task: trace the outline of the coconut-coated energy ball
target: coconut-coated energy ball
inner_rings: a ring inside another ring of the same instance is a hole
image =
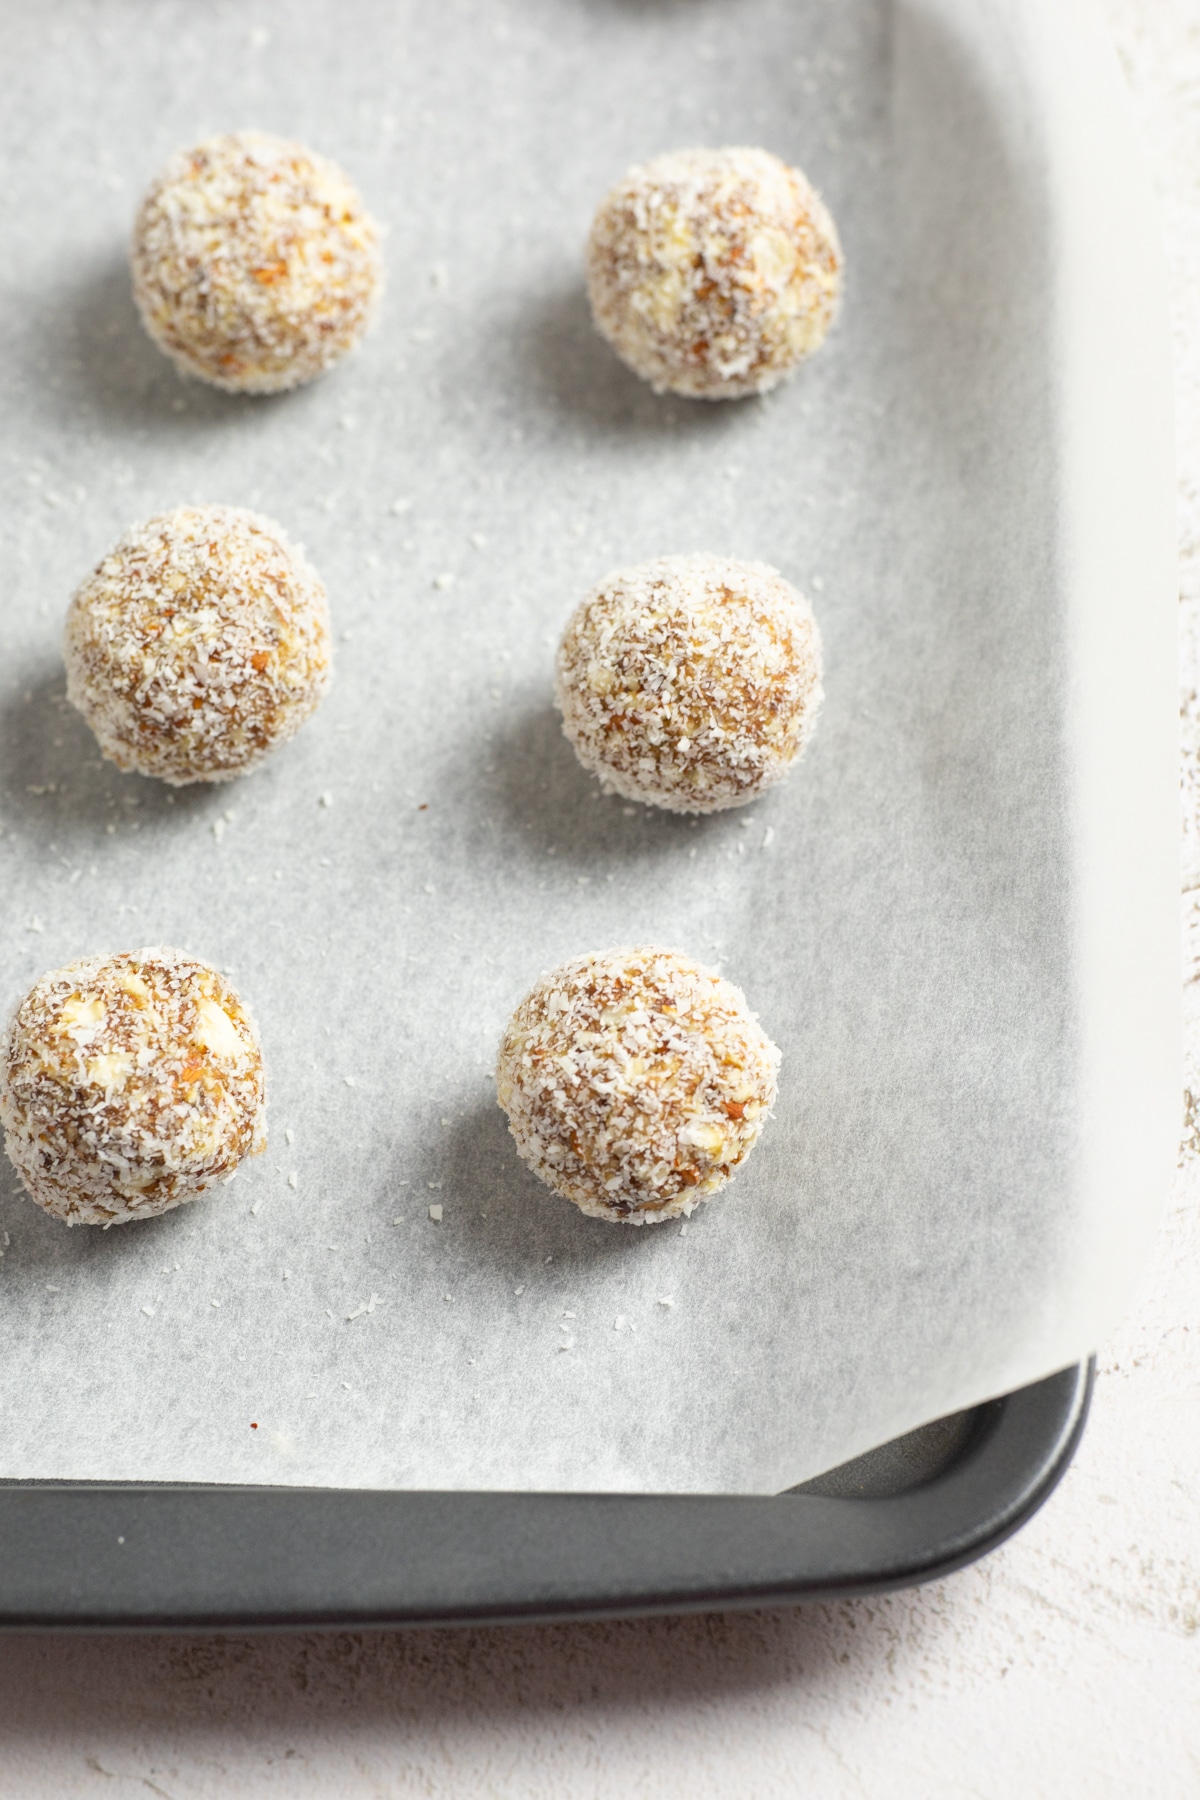
[[[678,812],[709,813],[748,803],[784,775],[812,735],[822,698],[820,637],[808,602],[769,565],[697,553],[658,559],[611,575],[580,604],[567,626],[557,657],[556,698],[567,734],[584,766],[620,795]]]
[[[720,1189],[750,1153],[775,1098],[780,1053],[766,1037],[737,987],[676,951],[645,946],[581,956],[546,974],[519,1005],[505,1030],[497,1067],[497,1092],[521,1157],[546,1184],[589,1216],[635,1226],[687,1214]]]
[[[382,286],[377,228],[352,184],[335,164],[297,144],[265,133],[248,131],[216,137],[173,156],[146,196],[136,220],[131,253],[135,300],[149,335],[181,370],[229,391],[264,394],[294,387],[322,373],[356,345],[369,323]]]
[[[760,148],[674,151],[630,170],[601,203],[592,227],[587,254],[588,287],[595,323],[625,363],[658,391],[718,401],[767,392],[823,343],[838,311],[842,280],[842,254],[833,218],[802,172]]]
[[[64,643],[68,697],[92,727],[104,754],[122,768],[162,779],[172,785],[229,780],[246,772],[297,731],[318,705],[330,680],[332,646],[324,587],[304,556],[272,521],[236,507],[183,507],[132,528],[80,586],[68,611]]]
[[[35,1203],[68,1224],[110,1225],[153,1216],[189,1201],[266,1147],[264,1068],[255,1025],[231,984],[208,963],[173,949],[149,949],[84,959],[42,976],[15,1011],[0,1046],[0,1114],[8,1154]]]

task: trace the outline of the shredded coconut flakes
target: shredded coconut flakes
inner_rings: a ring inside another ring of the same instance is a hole
[[[131,255],[135,298],[147,332],[181,370],[229,391],[272,393],[312,380],[353,348],[369,325],[383,284],[376,227],[351,183],[333,163],[292,142],[256,131],[217,137],[175,155],[145,197],[136,222]]]
[[[190,1200],[229,1174],[242,1157],[265,1150],[265,1083],[257,1031],[234,989],[214,967],[176,950],[154,948],[80,961],[42,977],[14,1012],[0,1050],[0,1114],[8,1153],[36,1204],[70,1224],[106,1225],[153,1216]]]
[[[715,401],[771,390],[823,342],[837,314],[842,282],[842,255],[833,219],[804,174],[759,148],[670,152],[628,172],[603,201],[593,224],[587,252],[587,281],[595,323],[625,363],[659,391]]]
[[[327,602],[322,584],[305,558],[273,522],[241,508],[182,507],[131,529],[82,584],[69,608],[64,642],[68,696],[90,725],[106,758],[174,785],[233,779],[252,768],[303,725],[324,695],[330,676],[331,648]]]
[[[736,987],[679,953],[653,947],[583,956],[545,975],[517,1009],[506,1030],[497,1065],[497,1092],[521,1156],[545,1183],[591,1217],[635,1225],[676,1217],[718,1191],[750,1152],[775,1097],[779,1053],[763,1033]]]
[[[703,554],[661,558],[608,576],[578,608],[567,626],[557,658],[556,699],[567,735],[582,763],[620,796],[680,812],[708,813],[748,803],[781,778],[811,738],[822,698],[820,637],[811,610],[802,596],[770,566]]]

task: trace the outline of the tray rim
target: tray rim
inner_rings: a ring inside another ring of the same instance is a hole
[[[1094,1385],[1095,1357],[974,1409],[980,1423],[946,1469],[918,1487],[888,1497],[840,1498],[792,1493],[774,1497],[450,1492],[165,1484],[11,1483],[0,1487],[0,1631],[178,1631],[383,1629],[565,1622],[786,1605],[876,1594],[943,1578],[1001,1545],[1043,1505],[1065,1473],[1082,1438]]]

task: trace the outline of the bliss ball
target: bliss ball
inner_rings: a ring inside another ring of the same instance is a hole
[[[582,764],[621,796],[678,812],[710,813],[748,803],[783,777],[812,734],[823,695],[819,633],[808,602],[772,567],[705,554],[661,558],[609,576],[576,610],[564,634],[557,657],[556,700],[568,736]]]
[[[587,255],[587,281],[595,324],[627,365],[660,392],[712,400],[732,399],[771,390],[823,342],[837,314],[842,282],[842,253],[833,219],[803,173],[760,148],[728,148],[719,150],[695,149],[666,154],[630,170],[602,202],[592,226]]]
[[[182,371],[229,391],[265,394],[291,388],[319,375],[355,347],[369,323],[382,286],[377,228],[350,182],[337,166],[300,145],[265,133],[248,131],[216,137],[175,155],[146,195],[136,220],[131,255],[135,300],[149,335]]]
[[[20,1003],[0,1044],[0,1114],[8,1154],[34,1202],[68,1224],[112,1225],[153,1216],[189,1201],[266,1147],[264,1068],[255,1025],[231,984],[208,963],[172,949],[150,948],[106,957],[90,957],[43,976]]]
[[[737,987],[678,952],[649,946],[581,956],[544,976],[515,1010],[504,1035],[497,1067],[497,1092],[520,1155],[540,1179],[591,1217],[637,1226],[687,1214],[722,1187],[751,1151],[774,1100],[780,1053],[766,1037]]]
[[[321,700],[329,681],[332,655],[327,601],[322,584],[304,556],[271,521],[240,508],[182,507],[131,529],[77,590],[68,612],[64,644],[68,696],[93,729],[103,753],[121,768],[160,778],[173,785],[229,780],[246,772],[299,729]]]

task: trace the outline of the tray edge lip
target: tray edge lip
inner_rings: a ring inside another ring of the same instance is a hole
[[[1047,1390],[1070,1380],[1070,1390],[1055,1408],[1037,1458],[996,1515],[954,1530],[925,1556],[902,1557],[896,1566],[867,1574],[832,1571],[828,1579],[809,1575],[792,1582],[737,1583],[681,1592],[646,1590],[637,1595],[589,1596],[558,1603],[539,1597],[523,1607],[507,1601],[475,1608],[461,1604],[405,1611],[394,1608],[173,1614],[142,1612],[121,1616],[93,1610],[72,1617],[61,1613],[5,1613],[0,1602],[0,1633],[135,1634],[444,1629],[580,1623],[617,1619],[770,1608],[835,1601],[897,1591],[943,1579],[998,1548],[1039,1510],[1065,1475],[1084,1433],[1095,1383],[1095,1356],[985,1405],[1001,1408],[994,1429],[983,1434],[978,1455],[1004,1430],[1004,1414],[1024,1399],[1054,1402]],[[952,1486],[976,1461],[969,1450],[941,1476],[893,1497],[851,1498],[781,1494],[776,1496],[567,1494],[536,1496],[551,1501],[686,1508],[690,1503],[718,1502],[732,1511],[782,1504],[845,1509],[911,1509]],[[107,1497],[115,1493],[189,1493],[202,1503],[215,1495],[250,1493],[286,1504],[290,1496],[347,1493],[401,1498],[406,1490],[344,1490],[180,1484],[40,1484],[0,1489],[0,1500],[50,1493]],[[513,1493],[480,1494],[478,1500],[533,1498]]]

